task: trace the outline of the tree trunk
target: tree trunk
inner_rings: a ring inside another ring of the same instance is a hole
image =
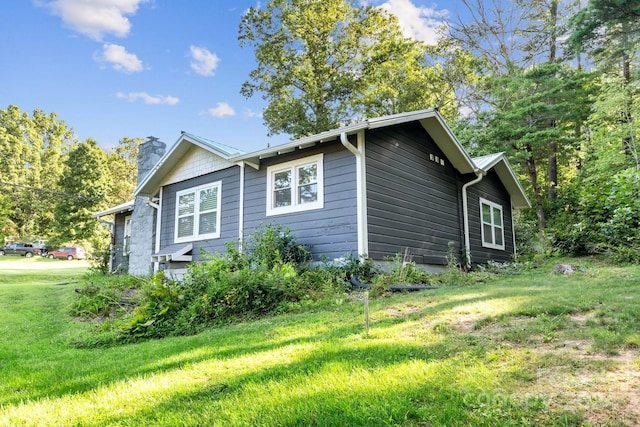
[[[557,149],[557,145],[555,142],[550,144],[550,155],[548,161],[548,179],[549,183],[548,194],[548,201],[555,201],[557,198],[557,192],[558,170]]]
[[[543,198],[538,184],[537,177],[537,170],[534,158],[530,155],[526,161],[527,170],[529,177],[534,192],[536,203],[536,207],[537,215],[539,223],[539,228],[543,231],[546,227],[546,221],[543,204]],[[530,154],[531,150],[530,147],[527,147],[527,150]]]
[[[555,201],[557,197],[558,167],[557,152],[558,148],[558,144],[554,142],[549,145],[548,174],[548,181],[549,185],[548,192],[548,197],[549,201]],[[550,8],[550,27],[549,50],[549,63],[555,63],[556,59],[557,28],[558,0],[552,0]],[[554,128],[557,124],[555,119],[553,117],[549,122],[550,128]],[[555,105],[555,100],[551,98],[550,103]]]

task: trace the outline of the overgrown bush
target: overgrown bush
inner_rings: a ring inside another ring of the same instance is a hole
[[[268,268],[273,268],[276,264],[291,263],[295,265],[301,265],[308,261],[310,253],[308,249],[303,245],[296,242],[291,230],[286,227],[278,225],[260,225],[248,238],[244,245],[244,251],[247,255],[249,260],[254,264],[262,265]]]
[[[104,337],[103,342],[94,337],[86,341],[93,345],[135,341],[140,339],[197,333],[205,327],[260,317],[273,312],[283,312],[309,307],[321,300],[330,298],[337,292],[345,292],[345,270],[335,269],[311,268],[305,263],[309,253],[303,245],[298,244],[288,228],[277,226],[265,226],[258,229],[248,240],[245,251],[240,251],[234,243],[229,243],[225,254],[204,254],[204,260],[191,263],[185,277],[178,281],[159,273],[141,287],[140,303],[134,310],[118,319],[108,321],[96,327],[96,331]],[[118,300],[117,296],[105,293],[104,298],[98,298],[93,291],[87,290],[94,303],[105,306],[104,310],[108,312],[105,301]]]
[[[140,290],[144,283],[144,280],[131,276],[108,276],[94,272],[84,277],[84,286],[75,289],[79,297],[73,302],[70,308],[70,313],[75,317],[90,320],[101,318],[108,318],[123,314],[131,310],[133,306],[137,304],[140,298]]]
[[[625,262],[635,262],[640,256],[637,251],[640,247],[640,175],[635,168],[630,168],[607,178],[606,182],[597,181],[597,186],[587,179],[580,189],[573,189],[575,193],[581,193],[579,200],[567,207],[562,215],[556,215],[550,231],[554,248],[563,254],[575,256],[606,254],[613,255],[613,260]]]

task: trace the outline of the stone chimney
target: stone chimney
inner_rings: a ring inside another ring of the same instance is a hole
[[[131,233],[130,251],[129,260],[129,273],[138,276],[147,276],[153,274],[153,267],[151,261],[151,257],[155,248],[155,225],[157,220],[157,210],[149,205],[149,198],[145,196],[137,196],[135,200],[133,214],[132,212]],[[137,181],[138,185],[142,182],[158,163],[166,151],[166,144],[155,137],[149,136],[145,142],[140,145],[138,157],[138,172]]]

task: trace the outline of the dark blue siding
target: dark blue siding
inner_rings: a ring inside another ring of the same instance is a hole
[[[357,213],[355,157],[339,144],[334,142],[327,142],[312,148],[276,158],[263,160],[259,171],[247,166],[245,170],[245,213],[244,234],[248,236],[260,225],[282,225],[291,229],[297,241],[310,247],[314,260],[331,259],[347,255],[357,256]],[[271,165],[281,163],[320,153],[324,153],[323,163],[324,169],[324,208],[305,212],[266,216],[267,167]]]
[[[496,173],[491,171],[477,184],[468,188],[468,201],[470,232],[471,254],[472,252],[471,260],[473,264],[484,264],[489,261],[508,262],[512,260],[512,254],[514,253],[513,234],[513,223],[510,198],[507,192]],[[504,228],[505,250],[500,250],[483,247],[481,237],[480,198],[482,198],[502,206],[503,214]]]
[[[407,250],[415,262],[421,264],[445,264],[450,242],[454,242],[456,255],[462,246],[462,237],[458,173],[454,169],[421,125],[412,123],[369,132],[366,136],[366,153],[369,242],[369,255],[372,259],[380,260],[403,253]],[[444,160],[444,165],[435,161],[436,157]]]
[[[114,227],[112,239],[113,250],[112,255],[112,269],[119,271],[128,271],[129,257],[125,256],[123,247],[124,243],[125,222],[125,218],[132,215],[131,211],[128,212],[116,214],[114,220]]]
[[[188,243],[174,243],[176,200],[176,192],[212,182],[222,181],[221,220],[221,231],[220,238],[193,242],[193,260],[201,259],[201,249],[210,253],[225,252],[225,244],[230,241],[237,241],[239,229],[239,188],[240,168],[236,166],[177,183],[168,185],[163,188],[162,205],[162,230],[160,240],[161,251],[171,247],[177,248],[182,247]]]

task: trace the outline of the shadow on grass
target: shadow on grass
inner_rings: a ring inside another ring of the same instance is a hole
[[[484,357],[492,343],[464,334],[441,337],[438,342],[390,343],[388,338],[363,338],[363,322],[360,304],[353,303],[322,313],[286,315],[209,331],[196,336],[151,341],[106,349],[88,350],[66,349],[41,362],[50,369],[42,369],[25,379],[23,392],[1,398],[0,405],[16,405],[25,400],[52,399],[102,389],[134,379],[164,374],[214,360],[232,362],[236,359],[266,353],[285,352],[292,347],[309,345],[308,354],[294,360],[287,360],[246,373],[204,383],[198,390],[178,391],[168,397],[161,398],[149,409],[140,409],[134,417],[149,420],[154,412],[183,411],[186,418],[191,402],[205,400],[210,403],[199,403],[211,408],[232,396],[240,400],[249,386],[270,387],[277,383],[294,384],[298,381],[310,381],[332,366],[348,368],[354,371],[375,372],[408,361],[423,361],[427,363],[461,362],[463,356],[473,363]],[[498,299],[521,298],[506,315],[536,315],[547,312],[569,312],[573,310],[592,310],[600,302],[603,289],[598,289],[599,282],[585,284],[582,290],[568,290],[537,277],[520,277],[501,281],[502,285],[483,285],[465,288],[445,289],[417,294],[395,296],[373,302],[372,331],[382,334],[404,324],[412,328],[415,321],[469,305]],[[442,411],[432,408],[436,404],[458,413],[465,407],[458,397],[464,391],[446,375],[422,385],[358,391],[315,390],[307,392],[305,397],[288,396],[280,404],[296,409],[280,415],[283,425],[331,425],[332,414],[345,412],[349,406],[339,403],[340,398],[351,401],[355,411],[380,411],[374,416],[388,416],[391,424],[402,424],[402,416],[437,420]],[[380,311],[391,304],[410,304],[420,307],[402,316],[383,316]],[[256,407],[248,417],[251,423],[260,424],[259,413],[266,410]],[[397,402],[397,408],[388,408],[383,399]],[[64,354],[73,360],[73,366],[65,366]],[[112,417],[113,424],[126,421],[124,417]],[[617,284],[608,288],[605,292],[618,292]],[[384,402],[376,410],[375,400]]]

